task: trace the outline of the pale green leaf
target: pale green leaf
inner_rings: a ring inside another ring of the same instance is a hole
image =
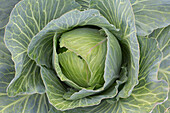
[[[130,1],[132,5],[135,17],[135,22],[137,30],[137,35],[141,36],[145,36],[153,32],[153,30],[164,27],[168,26],[170,23],[170,1],[168,0],[130,0]]]
[[[0,29],[4,28],[5,26],[8,22],[10,14],[12,10],[15,5],[16,4],[21,0],[1,0],[0,3]]]
[[[27,49],[30,42],[32,38],[44,28],[51,20],[59,17],[63,14],[69,11],[78,7],[79,7],[78,3],[77,3],[73,0],[49,0],[51,1],[43,0],[22,0],[22,1],[18,3],[12,11],[9,22],[6,28],[5,37],[5,42],[7,47],[11,53],[12,54],[12,58],[15,64],[15,71],[16,71],[14,80],[12,80],[8,89],[8,93],[10,96],[14,96],[18,94],[23,94],[43,93],[44,91],[44,87],[40,76],[39,69],[39,68],[35,62],[28,57],[27,53]],[[38,49],[43,50],[50,54],[50,47],[52,47],[52,46],[48,44]],[[50,60],[47,65],[48,67],[50,63],[51,64]],[[51,60],[45,57],[44,57],[44,59]],[[40,43],[43,45],[41,42]]]
[[[81,75],[81,72],[78,73],[76,69],[70,74],[68,76],[73,76],[68,78],[76,83],[80,83],[79,84],[84,83],[76,80],[74,81],[75,78],[81,78],[85,80],[87,85],[86,84],[86,88],[96,86],[97,84],[101,86],[103,85],[104,81],[104,76],[103,78],[104,72],[105,62],[107,50],[107,40],[106,36],[100,34],[99,30],[90,28],[78,28],[65,33],[61,36],[60,41],[60,48],[65,47],[70,51],[74,52],[77,56],[78,59],[78,54],[85,62],[85,68],[87,68],[87,69],[84,69],[84,76]],[[63,54],[60,54],[59,57],[59,62],[66,72],[70,72],[72,66],[76,65],[76,60],[73,61],[69,60],[66,63],[66,59],[61,62],[60,59],[62,59]],[[71,64],[72,61],[75,64],[70,65],[70,68],[66,67],[69,66],[66,64]],[[89,70],[87,74],[86,71],[86,70],[88,69]],[[77,74],[74,75],[74,73],[77,73]]]
[[[58,55],[59,60],[60,64],[63,67],[61,68],[64,75],[70,80],[71,80],[78,85],[85,88],[89,87],[88,81],[90,78],[91,74],[88,68],[87,64],[85,60],[79,58],[74,52],[69,51]]]
[[[129,0],[92,0],[90,3],[90,8],[94,8],[99,10],[102,15],[112,24],[116,26],[116,28],[121,29],[117,32],[113,31],[111,32],[116,35],[116,36],[120,41],[122,52],[123,50],[122,54],[124,61],[122,61],[128,63],[128,79],[123,88],[119,93],[119,97],[120,97],[124,98],[129,96],[131,93],[134,87],[134,86],[138,84],[138,80],[139,64],[139,47],[136,35],[136,30],[134,21],[135,21],[131,5]]]

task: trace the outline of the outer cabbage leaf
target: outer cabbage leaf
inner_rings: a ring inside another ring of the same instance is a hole
[[[154,39],[150,38],[138,38],[139,40],[141,53],[140,64],[139,79],[139,83],[133,90],[131,95],[127,98],[121,98],[117,101],[116,99],[110,99],[102,101],[100,105],[89,107],[83,108],[79,108],[75,109],[75,112],[78,111],[82,113],[112,113],[147,113],[152,112],[156,105],[161,103],[167,99],[168,87],[168,85],[166,81],[162,80],[158,80],[157,77],[159,66],[162,56],[161,52],[157,46],[157,41]],[[71,111],[65,111],[69,113]]]
[[[124,60],[123,63],[125,63],[125,61],[128,65],[128,79],[123,88],[119,93],[119,97],[126,98],[124,97],[128,97],[131,93],[134,87],[134,86],[138,84],[138,80],[139,64],[139,47],[136,35],[135,21],[131,5],[129,1],[130,0],[92,0],[90,3],[90,8],[94,8],[99,10],[102,15],[112,24],[116,26],[116,28],[121,29],[117,32],[113,31],[112,33],[116,35],[116,36],[119,40],[121,44],[121,47],[123,55],[122,55]]]
[[[8,97],[7,95],[0,95],[0,112],[3,113],[29,113],[27,112],[34,113],[47,113],[48,111],[48,104],[49,104],[48,102],[45,94],[39,95],[41,94],[34,94],[32,95],[28,95],[12,97]]]
[[[11,11],[16,3],[20,1],[18,0],[10,0],[12,1],[1,0],[0,3],[0,78],[2,82],[3,80],[3,82],[0,83],[0,93],[1,93],[0,95],[6,92],[6,88],[8,83],[4,81],[10,81],[11,80],[12,80],[14,72],[14,65],[12,59],[11,61],[11,56],[8,50],[5,45],[4,40],[4,31],[6,31],[2,28],[7,24]],[[7,79],[6,75],[11,75]]]
[[[170,106],[169,105],[170,101],[168,97],[167,99],[164,103],[162,103],[156,106],[155,107],[152,112],[153,113],[169,113],[170,111]],[[170,97],[170,93],[169,92],[168,96],[169,98]]]
[[[90,0],[76,0],[76,2],[78,2],[82,7],[82,11],[84,9],[88,9],[89,7]]]
[[[148,35],[153,32],[154,29],[165,27],[169,25],[170,23],[170,4],[169,0],[130,0],[130,1],[132,5],[135,16],[135,20],[137,31],[137,35],[142,36],[144,36]]]
[[[48,102],[45,94],[41,95],[37,94],[31,95],[26,95],[14,97],[8,97],[7,93],[6,92],[7,87],[11,80],[13,79],[15,72],[13,61],[12,61],[10,52],[8,50],[5,45],[3,40],[4,38],[4,29],[1,29],[0,32],[0,112],[3,113],[24,113],[22,112],[27,113],[29,112],[34,113],[39,113],[39,112],[43,113],[47,113],[48,109]]]
[[[0,29],[0,95],[6,94],[6,88],[8,84],[13,78],[14,73],[15,73],[13,61],[11,59],[11,55],[7,48],[6,47],[4,43],[4,31],[5,31],[4,29]]]
[[[1,0],[0,3],[0,29],[4,28],[5,26],[8,22],[10,13],[11,13],[11,11],[15,5],[15,4],[19,2],[21,0]]]
[[[61,17],[60,16],[64,13],[76,8],[81,7],[73,0],[53,0],[49,1],[45,0],[24,0],[20,2],[19,2],[13,10],[10,16],[10,19],[8,24],[6,28],[5,37],[5,42],[7,47],[11,53],[15,64],[15,70],[16,72],[15,77],[11,82],[8,88],[8,95],[10,96],[14,96],[18,94],[28,94],[39,93],[43,93],[45,89],[40,76],[39,69],[35,61],[31,60],[27,54],[27,51],[28,45],[33,37],[42,29],[45,27],[48,22],[55,18]],[[44,55],[44,59],[48,60],[50,62],[46,65],[51,67],[50,60],[51,59],[47,59]],[[45,52],[49,50],[43,49],[46,50]],[[47,47],[51,45],[45,46],[48,46]]]
[[[60,111],[55,108],[56,107],[50,106],[50,108],[48,112],[49,113],[65,113],[62,111]]]
[[[160,64],[158,75],[158,79],[166,80],[168,82],[169,86],[169,91],[170,89],[170,65],[169,67],[170,61],[170,26],[162,28],[155,30],[151,35],[150,33],[149,37],[155,37],[153,38],[157,39],[159,48],[160,48],[163,54],[162,60]],[[169,102],[170,104],[170,92],[169,92],[167,100],[162,104],[161,104],[157,106],[156,107],[153,112],[154,113],[162,113],[166,112],[168,113],[168,109],[170,109]]]

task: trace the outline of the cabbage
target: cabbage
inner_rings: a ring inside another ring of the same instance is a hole
[[[0,112],[5,113],[83,113],[155,113],[159,112],[161,113],[168,112],[170,100],[169,98],[170,76],[170,23],[170,0],[80,0],[2,0],[0,2]]]

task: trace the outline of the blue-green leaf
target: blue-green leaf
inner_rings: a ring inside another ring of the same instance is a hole
[[[12,10],[15,5],[16,4],[21,0],[1,0],[0,3],[0,29],[4,28],[5,26],[8,22],[10,14]]]
[[[37,94],[31,95],[26,95],[14,97],[8,97],[7,93],[6,92],[7,87],[11,80],[13,79],[15,72],[13,61],[11,59],[11,55],[7,48],[6,47],[3,40],[4,38],[4,29],[1,29],[0,32],[0,113],[29,113],[27,112],[36,113],[47,113],[48,109],[48,102],[45,94],[41,95]]]
[[[48,111],[48,104],[49,104],[48,102],[45,94],[39,95],[41,94],[35,94],[31,95],[28,95],[12,97],[8,97],[7,95],[0,95],[0,112],[3,113],[47,113]]]
[[[153,32],[154,29],[165,27],[169,25],[170,23],[170,4],[169,0],[130,0],[130,1],[132,5],[135,17],[135,21],[137,30],[137,35],[141,36],[145,36],[148,35]]]
[[[4,31],[5,31],[4,29],[0,29],[0,95],[5,95],[6,93],[6,89],[10,81],[13,79],[15,71],[13,61],[11,59],[11,55],[7,48],[6,47],[4,43]]]
[[[15,77],[10,84],[8,88],[8,93],[10,96],[14,96],[18,94],[28,94],[39,93],[43,93],[45,89],[44,88],[40,75],[39,71],[39,67],[37,66],[36,62],[30,59],[27,53],[27,49],[30,42],[32,38],[44,28],[51,20],[59,17],[63,14],[69,11],[78,7],[80,5],[73,0],[53,0],[49,1],[45,0],[24,0],[20,2],[16,5],[16,6],[12,11],[9,22],[6,28],[5,37],[5,42],[7,47],[10,51],[12,55],[12,58],[15,64]],[[38,49],[42,50],[42,48],[46,52],[48,51],[50,54],[50,49],[46,50],[51,47],[49,44],[48,44]],[[49,60],[48,67],[51,62]],[[45,46],[47,46],[47,49],[46,48]]]
[[[163,54],[163,55],[160,65],[158,75],[158,79],[164,80],[168,82],[169,86],[169,91],[170,91],[170,65],[169,67],[170,61],[170,26],[162,28],[155,30],[151,35],[150,33],[149,37],[153,37],[154,38],[158,41],[158,45]],[[156,107],[153,112],[154,113],[162,113],[166,112],[168,113],[168,111],[170,108],[169,104],[170,102],[170,92],[169,92],[168,96],[167,100],[163,103],[157,106]]]
[[[89,8],[89,6],[90,0],[76,0],[76,2],[77,2],[81,5],[83,10]]]

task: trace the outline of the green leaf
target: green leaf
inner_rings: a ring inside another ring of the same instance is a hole
[[[158,79],[167,81],[167,82],[169,85],[169,91],[170,89],[170,65],[169,67],[170,61],[170,26],[162,28],[155,30],[151,35],[150,33],[149,37],[153,37],[158,41],[158,45],[161,50],[163,54],[163,56],[160,64],[158,76]],[[153,112],[154,113],[162,113],[166,112],[168,113],[168,109],[170,109],[169,105],[170,101],[170,92],[169,92],[167,100],[162,104],[161,104],[157,106],[156,107]]]
[[[132,5],[135,17],[135,21],[137,30],[137,35],[141,36],[145,36],[153,32],[154,29],[165,27],[169,25],[170,23],[170,4],[169,0],[130,0],[130,1]]]
[[[100,105],[90,107],[82,108],[78,108],[74,110],[79,110],[79,112],[90,113],[116,113],[147,113],[151,112],[156,105],[161,103],[165,100],[167,99],[168,87],[168,83],[163,80],[158,80],[157,77],[160,62],[162,57],[161,52],[157,46],[157,42],[155,39],[149,38],[138,38],[139,40],[141,53],[140,64],[139,79],[139,83],[133,90],[131,95],[127,98],[121,98],[117,101],[114,99],[109,99],[106,101],[102,101]]]
[[[0,29],[4,28],[5,26],[8,22],[10,14],[12,10],[15,5],[16,4],[21,0],[1,0],[0,3]]]
[[[148,36],[150,38],[151,37],[155,38],[158,42],[158,45],[160,49],[163,53],[164,54],[166,54],[162,56],[167,58],[170,57],[166,55],[168,55],[168,51],[164,51],[168,49],[166,48],[169,48],[170,38],[170,24],[169,26],[157,29]]]
[[[11,91],[7,93],[10,95],[12,94],[10,93],[14,93],[14,95],[19,92],[22,92],[23,89],[29,90],[31,91],[42,92],[44,91],[44,87],[41,86],[42,82],[40,76],[37,76],[35,79],[34,74],[37,73],[35,74],[39,73],[39,68],[35,66],[37,65],[34,62],[33,66],[32,64],[28,62],[25,67],[24,69],[26,69],[23,71],[29,72],[29,74],[23,73],[23,76],[19,78],[19,80],[15,82],[12,86],[13,87],[8,87],[8,92],[9,90]],[[0,73],[2,76],[3,81],[5,81],[9,79],[10,79],[10,82],[13,77],[13,74],[15,74],[15,71],[13,61],[11,59],[11,55],[5,45],[3,40],[4,36],[3,38],[4,34],[3,36],[4,29],[2,29],[1,32],[2,32],[1,45],[1,51],[0,49],[1,55],[0,53],[1,57],[1,60],[0,58],[1,66],[0,64],[1,71]],[[0,84],[0,86],[4,86],[9,85],[5,82],[4,82]],[[31,70],[27,69],[29,66],[29,69],[31,65],[32,66]],[[11,83],[17,78],[18,77],[14,78],[12,82]],[[32,89],[36,86],[39,86],[34,89]],[[5,76],[8,75],[12,75],[8,77]],[[33,84],[33,85],[31,88],[30,85]],[[29,83],[30,84],[25,84],[25,83]],[[5,90],[6,92],[6,89],[2,89]],[[30,78],[31,77],[33,78]]]
[[[16,72],[15,77],[10,84],[8,89],[8,93],[10,96],[14,96],[20,94],[28,94],[39,93],[43,93],[45,89],[41,79],[39,71],[39,67],[36,64],[36,62],[30,59],[27,53],[28,46],[32,38],[44,28],[51,20],[59,17],[63,14],[69,11],[78,7],[79,7],[78,3],[77,3],[73,0],[53,0],[49,1],[45,0],[22,0],[22,1],[18,3],[11,13],[9,22],[6,28],[5,37],[5,42],[7,47],[10,51],[12,55],[12,58],[15,64],[15,70]],[[50,51],[46,50],[53,46],[47,45],[46,45],[41,48],[38,49],[43,50],[45,50],[46,53],[50,52]]]
[[[81,5],[83,10],[86,9],[90,8],[89,7],[90,0],[76,0],[76,2],[77,2]]]
[[[47,113],[86,113],[81,110],[77,109],[76,109],[64,111],[57,110],[54,106],[51,106],[49,112]]]
[[[105,64],[104,78],[105,82],[104,86],[105,88],[109,86],[109,85],[114,83],[116,81],[114,80],[121,76],[120,70],[122,62],[122,53],[121,48],[118,41],[114,35],[108,30],[104,28],[104,30],[107,36],[107,52]]]
[[[31,58],[31,59],[35,60],[38,65],[44,65],[50,68],[52,63],[51,59],[53,44],[53,37],[55,32],[51,31],[44,36],[45,38],[40,39],[36,37],[39,37],[44,30],[45,32],[47,28],[51,26],[50,23],[52,23],[48,21],[46,26],[44,26],[44,29],[39,32],[34,36],[29,45],[28,49],[28,53]],[[50,15],[54,15],[53,13],[57,14],[56,15],[56,17],[48,17],[51,18],[50,20],[54,18],[58,18],[65,13],[71,10],[76,9],[80,9],[80,5],[79,5],[73,0],[54,0],[55,2],[53,7],[57,8],[55,9],[57,10],[53,9],[54,11],[50,12],[53,14]],[[54,6],[57,5],[57,7]],[[51,4],[50,2],[49,4]],[[51,8],[50,6],[49,8]],[[61,11],[63,12],[60,12]]]
[[[14,78],[9,85],[8,90],[7,88],[8,96],[13,96],[21,94],[27,94],[40,93],[40,94],[44,93],[45,89],[40,75],[40,69],[36,64],[36,63],[31,60],[30,59],[28,56],[24,56],[24,61],[27,61],[22,63],[26,64],[25,65],[19,68],[22,68],[22,71],[20,73],[20,77],[18,73],[18,76],[16,71],[15,74],[16,74]]]
[[[156,106],[152,112],[153,113],[169,113],[170,112],[170,108],[169,103],[170,103],[170,99],[168,98],[165,102],[160,104]],[[170,97],[170,93],[169,92],[168,97]]]
[[[28,112],[33,113],[47,113],[48,111],[48,102],[45,94],[39,95],[41,94],[34,94],[32,95],[28,95],[12,97],[8,97],[7,95],[0,95],[0,112],[3,113],[30,113]]]
[[[139,64],[139,47],[136,35],[135,21],[134,16],[132,10],[131,4],[130,4],[129,0],[117,0],[119,1],[113,0],[92,0],[90,3],[90,8],[94,8],[99,10],[102,15],[112,24],[116,26],[116,28],[120,29],[119,31],[115,32],[112,31],[112,33],[116,35],[116,36],[120,41],[122,51],[123,55],[122,54],[124,61],[122,62],[127,62],[128,64],[128,79],[124,87],[119,93],[119,97],[120,97],[124,98],[129,96],[131,93],[134,87],[134,86],[138,84],[138,80]]]
[[[49,113],[65,113],[62,111],[60,111],[56,109],[54,108],[56,107],[50,106],[50,108],[48,112]]]
[[[26,95],[14,97],[8,97],[8,96],[6,92],[7,87],[10,82],[13,78],[15,73],[13,61],[11,59],[11,55],[5,45],[3,40],[4,36],[4,29],[1,29],[0,32],[0,113],[29,113],[27,112],[36,113],[47,113],[48,109],[48,102],[45,94],[41,95],[37,94],[31,95]]]

